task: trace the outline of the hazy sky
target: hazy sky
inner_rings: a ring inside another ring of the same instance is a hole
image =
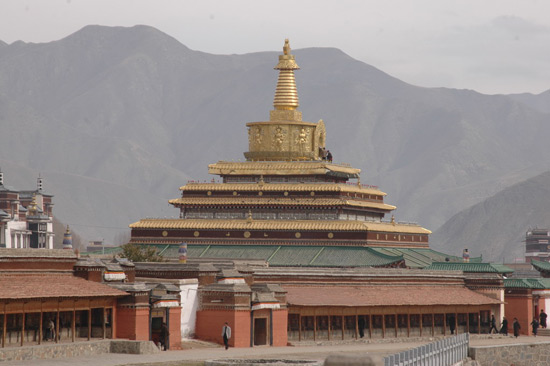
[[[174,37],[191,49],[220,54],[235,54],[281,49],[285,38],[290,38],[292,48],[319,47],[335,47],[402,80],[419,86],[463,88],[491,94],[500,93],[542,92],[550,89],[550,0],[403,0],[351,1],[295,0],[291,1],[229,0],[0,0],[0,40],[9,43],[20,40],[27,42],[46,42],[62,38],[89,24],[128,26],[139,24],[150,25]]]

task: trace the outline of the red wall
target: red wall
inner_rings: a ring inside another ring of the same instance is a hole
[[[513,334],[513,321],[514,317],[518,319],[521,327],[520,334],[527,335],[532,335],[530,323],[533,319],[533,311],[532,296],[526,294],[522,296],[506,296],[505,299],[506,304],[505,311],[505,315],[508,321],[509,334]]]
[[[169,349],[172,350],[181,349],[181,307],[175,307],[173,308],[169,308],[169,322],[168,326],[169,330]]]
[[[149,340],[149,308],[126,308],[122,307],[117,309],[116,326],[116,338],[124,338],[132,340]]]
[[[229,344],[232,347],[250,347],[250,311],[214,310],[202,310],[197,312],[197,317],[195,330],[196,338],[204,340],[223,344],[223,340],[221,334],[224,323],[227,322],[231,328],[232,334]]]
[[[287,336],[288,309],[281,309],[279,310],[273,310],[273,346],[287,346],[288,341]]]

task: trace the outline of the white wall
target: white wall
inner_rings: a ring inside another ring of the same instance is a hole
[[[193,338],[195,334],[196,314],[198,307],[198,279],[186,279],[180,281],[181,297],[182,309],[181,333],[183,339],[188,338]]]
[[[9,221],[7,223],[6,248],[15,248],[15,243],[12,243],[12,235],[11,230],[27,230],[26,222],[22,221]],[[17,244],[20,248],[22,244],[18,242]],[[15,240],[18,240],[18,235],[16,235]]]

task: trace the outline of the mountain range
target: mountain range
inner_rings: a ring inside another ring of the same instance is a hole
[[[128,224],[145,217],[177,217],[178,211],[167,204],[167,200],[179,196],[178,188],[190,180],[210,180],[206,166],[219,160],[243,160],[248,147],[245,123],[268,120],[278,74],[274,69],[280,51],[235,55],[214,55],[190,49],[168,35],[148,26],[122,27],[88,26],[65,38],[49,43],[0,42],[0,164],[7,184],[20,189],[31,189],[39,172],[45,180],[45,190],[55,195],[54,213],[85,239],[111,242],[128,231]],[[395,216],[398,221],[414,221],[434,231],[457,213],[483,201],[504,189],[549,170],[550,145],[545,142],[549,134],[550,90],[542,94],[484,95],[471,90],[417,87],[401,81],[334,48],[309,48],[292,51],[301,69],[296,74],[301,110],[306,121],[316,122],[322,118],[327,128],[327,145],[337,162],[349,163],[362,170],[361,182],[378,186],[387,193],[387,202],[398,206]],[[436,234],[431,241],[434,247],[447,247],[446,239]]]

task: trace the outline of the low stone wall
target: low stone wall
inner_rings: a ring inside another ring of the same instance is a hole
[[[550,342],[526,344],[508,344],[500,346],[478,346],[469,348],[469,356],[483,366],[543,366],[550,365]]]
[[[0,348],[0,361],[20,361],[38,359],[63,358],[73,357],[90,356],[98,354],[111,353],[146,354],[157,353],[161,351],[155,346],[153,342],[147,341],[111,340],[103,340],[99,341],[79,342],[72,343],[48,344],[32,346],[18,347]]]

